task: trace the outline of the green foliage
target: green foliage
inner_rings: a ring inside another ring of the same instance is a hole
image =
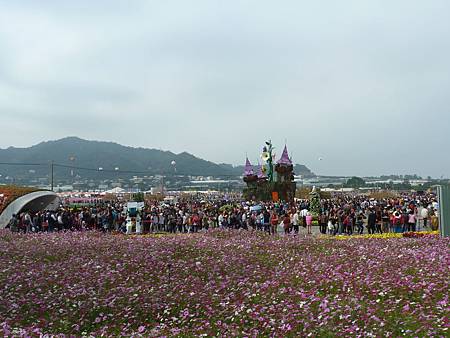
[[[233,209],[233,205],[227,204],[228,205],[223,205],[219,210],[222,214],[222,212],[226,212],[228,213],[232,212],[234,208]]]
[[[362,178],[354,176],[355,177],[351,177],[353,178],[348,179],[344,186],[350,188],[358,188],[363,187],[367,184],[366,183]]]
[[[296,190],[296,198],[303,199],[309,199],[310,196],[309,195],[311,191],[312,190],[308,187],[301,187]]]
[[[145,200],[145,198],[144,193],[140,192],[138,193],[133,194],[133,198],[132,196],[134,202],[144,202]]]

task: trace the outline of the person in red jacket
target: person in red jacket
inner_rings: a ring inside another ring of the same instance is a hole
[[[200,227],[200,219],[197,213],[195,213],[192,217],[192,222],[193,230],[194,232],[198,232],[198,231]]]
[[[274,235],[275,233],[276,235],[277,228],[279,221],[279,219],[277,213],[274,211],[272,211],[270,219],[271,229],[270,233]]]

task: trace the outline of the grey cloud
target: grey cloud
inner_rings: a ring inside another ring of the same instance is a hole
[[[2,122],[13,128],[30,122],[20,139],[9,131],[0,135],[0,146],[25,145],[68,135],[117,141],[129,145],[162,148],[177,152],[186,151],[219,162],[242,163],[245,153],[256,159],[263,141],[270,137],[280,149],[286,140],[295,161],[307,164],[317,173],[353,175],[414,172],[424,175],[449,175],[450,159],[440,157],[439,147],[447,148],[450,144],[446,131],[450,125],[449,96],[450,22],[446,19],[450,4],[445,0],[415,1],[285,1],[196,1],[195,5],[185,1],[28,1],[0,1],[0,114]]]

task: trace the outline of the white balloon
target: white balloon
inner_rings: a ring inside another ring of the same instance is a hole
[[[175,160],[174,162],[173,160],[171,163],[172,166],[175,166],[176,164]]]

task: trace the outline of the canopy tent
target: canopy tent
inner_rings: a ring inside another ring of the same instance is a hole
[[[118,187],[112,189],[104,192],[107,194],[124,194],[126,192],[125,189]]]

